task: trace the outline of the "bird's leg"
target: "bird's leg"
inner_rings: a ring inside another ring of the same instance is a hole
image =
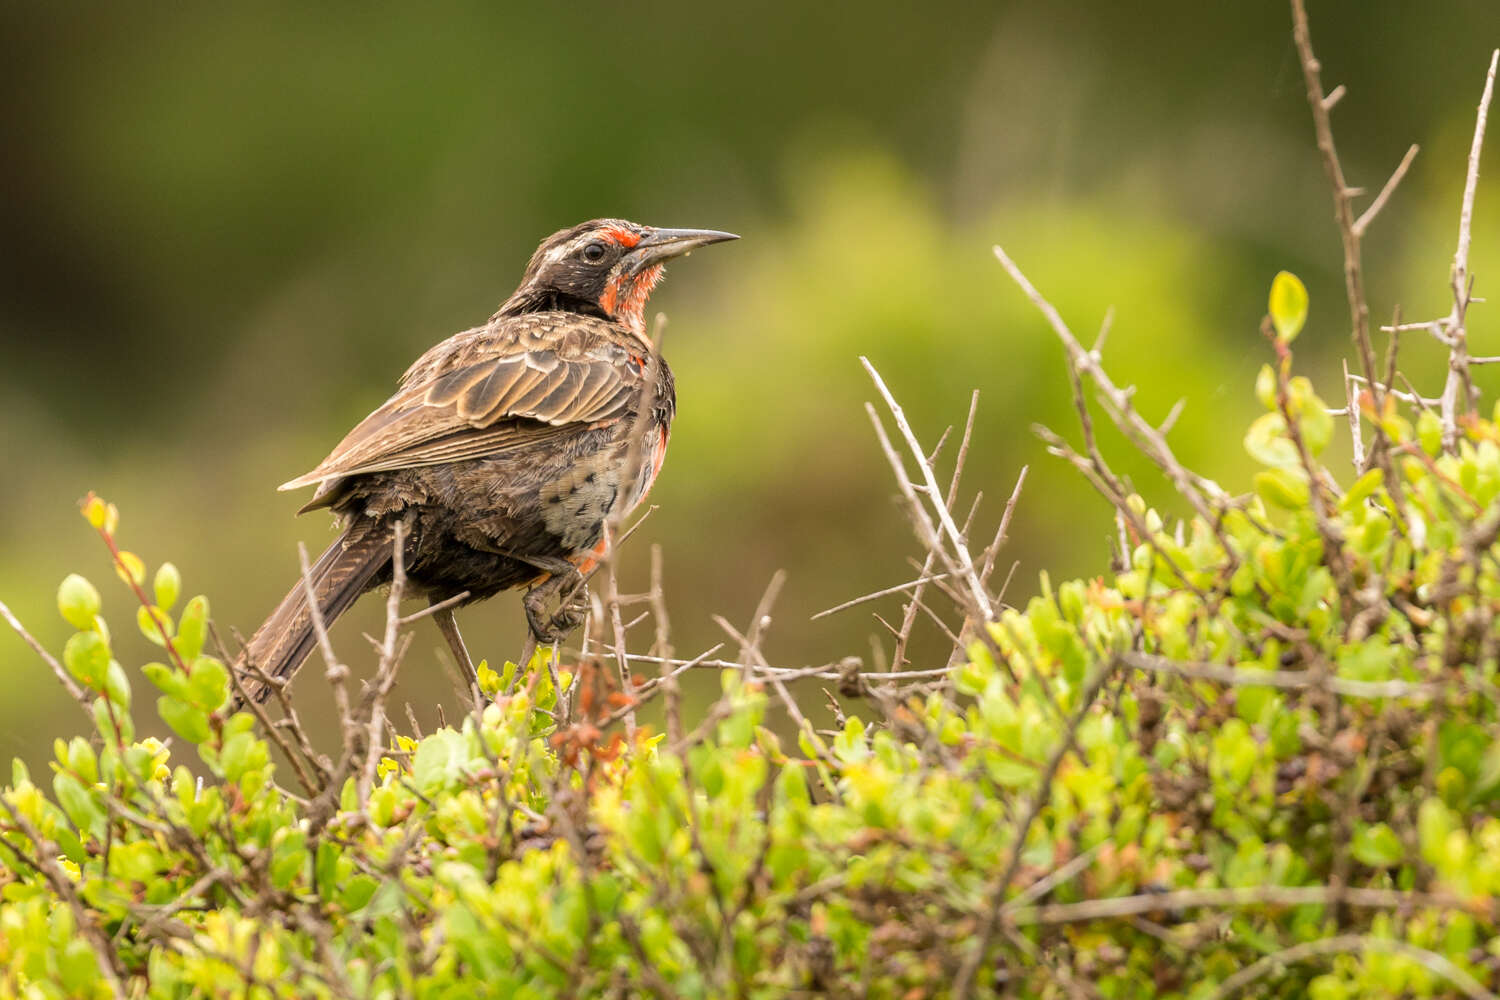
[[[438,627],[448,644],[460,668],[465,671],[468,678],[477,682],[477,673],[457,626],[453,608],[449,607],[436,612],[433,616]]]
[[[548,578],[527,592],[522,602],[531,632],[539,642],[550,643],[557,641],[577,627],[584,618],[580,602],[568,603],[574,589],[583,586],[583,578],[576,565],[564,559],[551,557],[528,557],[523,560],[548,573]],[[545,604],[555,595],[564,594],[564,604],[549,618],[545,616]]]

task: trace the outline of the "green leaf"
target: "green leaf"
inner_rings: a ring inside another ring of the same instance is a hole
[[[476,677],[481,691],[486,697],[493,698],[502,690],[502,680],[501,675],[489,667],[487,660],[483,660],[476,666]]]
[[[158,712],[161,718],[180,736],[188,742],[196,745],[207,741],[210,735],[207,713],[198,707],[171,695],[162,695],[157,702]]]
[[[180,573],[172,562],[164,562],[155,575],[153,587],[156,604],[165,610],[170,610],[180,596],[181,584]]]
[[[1402,859],[1404,851],[1399,837],[1389,826],[1383,823],[1361,824],[1355,830],[1350,849],[1354,857],[1363,864],[1373,867],[1388,867],[1398,864]]]
[[[1274,370],[1269,364],[1263,364],[1256,377],[1255,386],[1256,397],[1267,410],[1274,411],[1277,407],[1277,382]]]
[[[271,877],[273,885],[284,890],[290,887],[292,883],[307,867],[310,857],[306,849],[307,834],[297,830],[285,829],[278,833],[273,852],[271,866]]]
[[[193,598],[188,602],[179,621],[177,634],[174,645],[184,662],[193,662],[201,653],[206,640],[209,609],[207,598],[200,595]]]
[[[71,675],[88,688],[98,690],[103,686],[110,661],[110,650],[104,639],[97,632],[87,631],[75,634],[66,644],[64,650],[64,664]]]
[[[95,994],[94,986],[100,982],[98,959],[90,943],[80,935],[68,939],[62,947],[58,962],[58,973],[60,982],[69,996],[89,996]]]
[[[92,711],[96,728],[107,744],[114,745],[121,743],[130,744],[134,739],[133,719],[130,714],[122,708],[112,704],[111,700],[103,697],[93,700]]]
[[[1251,425],[1244,439],[1245,448],[1252,458],[1263,465],[1274,468],[1299,467],[1300,459],[1295,446],[1285,433],[1285,423],[1279,413],[1267,413],[1256,419]]]
[[[1431,410],[1425,409],[1419,414],[1416,424],[1416,434],[1421,447],[1429,455],[1436,456],[1442,449],[1442,422],[1438,415]]]
[[[1333,418],[1329,413],[1325,403],[1314,394],[1309,393],[1307,400],[1297,417],[1303,440],[1310,454],[1314,456],[1320,455],[1327,447],[1333,438],[1335,427]]]
[[[129,551],[121,551],[117,553],[116,573],[127,585],[143,586],[145,581],[145,565],[139,556]]]
[[[195,704],[206,711],[215,711],[222,706],[228,697],[229,675],[227,668],[218,660],[207,656],[200,656],[191,663],[188,681],[188,698]]]
[[[451,728],[443,728],[425,738],[418,747],[413,759],[413,780],[419,790],[426,794],[435,792],[462,777],[462,765],[467,758],[466,743],[462,735]]]
[[[1351,511],[1359,504],[1371,496],[1383,485],[1384,479],[1383,470],[1377,467],[1369,470],[1357,479],[1350,487],[1340,502],[1340,508],[1346,511]]]
[[[1296,276],[1286,271],[1280,271],[1273,280],[1269,297],[1268,310],[1279,340],[1283,343],[1289,343],[1294,340],[1305,324],[1309,302],[1305,286]]]
[[[68,623],[81,630],[91,629],[101,607],[100,595],[94,586],[85,578],[77,574],[70,574],[60,584],[57,593],[57,603],[60,614]]]
[[[81,831],[86,833],[91,830],[95,822],[103,820],[104,812],[89,789],[77,778],[65,771],[54,775],[53,786],[58,802],[69,819]]]
[[[124,669],[118,661],[111,660],[106,671],[104,682],[103,692],[108,699],[121,709],[128,709],[131,701],[131,689],[129,681]]]
[[[158,646],[165,646],[172,633],[172,623],[169,616],[157,606],[137,606],[136,613],[138,627],[144,638]]]
[[[1293,470],[1284,468],[1275,468],[1257,472],[1254,477],[1254,483],[1257,494],[1268,503],[1290,510],[1301,510],[1306,508],[1310,498],[1309,488],[1305,480]]]
[[[149,662],[142,667],[142,671],[149,681],[164,693],[185,699],[189,698],[188,679],[181,671],[160,662]]]

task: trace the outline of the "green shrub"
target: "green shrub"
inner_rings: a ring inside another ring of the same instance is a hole
[[[77,630],[58,660],[36,647],[85,710],[89,733],[58,741],[48,777],[16,764],[0,803],[0,997],[1104,996],[1493,996],[1500,988],[1500,621],[1500,422],[1477,414],[1466,386],[1434,409],[1374,371],[1349,390],[1355,473],[1341,477],[1321,460],[1339,425],[1291,357],[1308,305],[1299,281],[1278,275],[1263,329],[1274,358],[1254,383],[1265,411],[1243,438],[1262,469],[1239,495],[1189,471],[1001,252],[1002,262],[1043,307],[1072,359],[1086,447],[1043,433],[1113,504],[1121,541],[1109,568],[1091,579],[1049,583],[1022,608],[1001,608],[989,580],[1002,539],[972,555],[953,500],[888,394],[906,459],[870,410],[928,560],[908,599],[889,670],[852,660],[804,670],[770,667],[760,650],[771,596],[742,634],[734,661],[672,659],[658,589],[652,588],[653,654],[628,654],[612,575],[571,663],[549,650],[478,674],[472,706],[458,723],[421,735],[385,716],[405,648],[398,581],[370,680],[356,690],[336,657],[324,661],[339,707],[342,742],[335,758],[315,751],[281,691],[285,720],[229,708],[236,684],[202,596],[181,605],[181,576],[120,548],[116,509],[92,496],[83,507],[134,602],[137,627],[163,654],[136,672],[119,664],[98,589],[76,574],[58,588],[58,611]],[[1116,476],[1093,442],[1087,384],[1105,413],[1166,473],[1192,514],[1170,523]],[[962,636],[950,665],[908,665],[899,651],[924,610]],[[678,672],[720,668],[722,697],[686,712],[674,688]],[[172,740],[137,739],[138,692],[150,689]],[[834,685],[832,728],[818,728],[807,679]],[[1444,337],[1461,343],[1469,292],[1460,280]],[[660,699],[661,732],[637,719]],[[1355,309],[1355,343],[1370,353]]]
[[[842,677],[845,703],[861,707],[830,734],[803,727],[793,749],[764,725],[786,682],[749,647],[744,669],[723,671],[724,694],[688,736],[606,736],[657,684],[632,697],[606,691],[603,662],[553,672],[542,653],[525,669],[480,670],[484,703],[458,725],[368,750],[355,724],[339,761],[320,759],[280,729],[284,765],[252,713],[227,713],[232,680],[221,659],[206,653],[208,602],[194,597],[177,613],[179,574],[166,563],[149,584],[142,560],[117,547],[114,508],[92,499],[85,507],[140,608],[138,626],[165,654],[142,669],[174,745],[134,737],[138,676],[114,660],[98,591],[77,575],[58,588],[59,612],[77,629],[57,666],[91,715],[94,736],[58,740],[51,776],[36,780],[18,764],[1,800],[0,996],[658,996],[941,995],[972,974],[972,992],[1044,996],[1084,984],[1097,996],[1207,996],[1237,973],[1258,969],[1255,995],[1376,996],[1441,995],[1500,984],[1500,758],[1496,714],[1500,425],[1471,418],[1451,454],[1422,419],[1372,413],[1400,493],[1377,465],[1341,488],[1323,465],[1300,465],[1329,443],[1331,418],[1285,359],[1259,381],[1270,410],[1245,438],[1265,466],[1253,495],[1171,529],[1134,495],[1120,507],[1125,543],[1116,571],[1051,587],[987,627],[948,678],[851,672]],[[349,718],[385,725],[373,683]],[[305,788],[277,784],[294,771]]]

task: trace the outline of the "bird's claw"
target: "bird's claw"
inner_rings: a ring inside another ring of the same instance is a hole
[[[523,601],[523,606],[531,633],[538,643],[549,644],[560,641],[579,626],[586,616],[587,603],[581,594],[570,602],[566,602],[549,618],[544,614],[544,605],[550,592],[543,587],[538,587],[527,594]]]

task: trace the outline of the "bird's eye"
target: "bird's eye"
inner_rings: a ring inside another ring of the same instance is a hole
[[[606,254],[606,250],[603,244],[598,242],[591,242],[583,248],[581,254],[584,260],[591,263],[596,263],[602,260]]]

